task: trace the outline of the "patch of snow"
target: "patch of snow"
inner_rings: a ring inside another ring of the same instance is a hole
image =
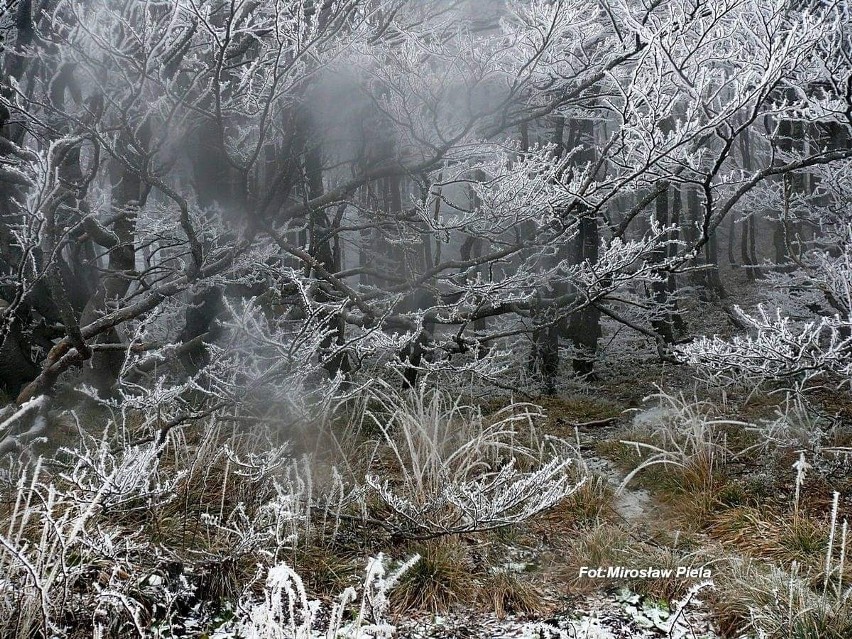
[[[629,486],[615,493],[613,506],[617,513],[628,522],[634,522],[641,518],[651,509],[652,501],[650,493],[644,489],[634,489]],[[602,475],[613,489],[618,489],[625,475],[608,460],[597,456],[593,456],[586,459],[586,464],[589,469]]]
[[[468,637],[501,639],[720,639],[712,630],[708,613],[698,600],[694,600],[682,615],[674,615],[665,605],[649,600],[626,589],[615,596],[596,594],[590,595],[573,609],[544,621],[530,621],[510,616],[502,620],[491,614],[466,614],[460,613],[437,616],[430,619],[401,621],[399,636],[408,639],[442,639]]]

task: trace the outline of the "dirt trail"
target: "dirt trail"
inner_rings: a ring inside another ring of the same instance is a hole
[[[628,524],[641,524],[654,508],[652,496],[648,491],[642,488],[636,488],[633,482],[623,487],[621,486],[626,474],[615,466],[610,460],[593,455],[584,459],[590,472],[599,474],[604,477],[615,493],[613,507],[616,513]]]
[[[664,637],[686,639],[718,639],[712,631],[707,610],[689,606],[688,620],[671,618],[669,610],[625,588],[618,591],[609,590],[589,594],[575,602],[567,617],[561,617],[561,627],[569,629],[567,636],[587,637],[591,639],[619,639],[631,637],[648,639]],[[614,492],[612,508],[618,520],[617,524],[639,540],[666,523],[665,518],[660,515],[665,507],[647,490],[638,486],[636,479],[623,486],[624,479],[629,474],[612,461],[595,453],[598,443],[604,441],[619,441],[624,437],[624,420],[620,424],[583,430],[575,434],[585,464],[590,473],[604,478]],[[633,413],[628,423],[637,426],[660,419],[659,408],[653,407]]]
[[[623,439],[624,424],[577,433],[583,459],[590,472],[602,476],[614,491],[613,508],[626,526],[642,528],[646,524],[657,526],[661,523],[660,510],[662,506],[649,491],[638,486],[636,477],[626,485],[622,484],[629,472],[620,468],[612,461],[595,453],[595,444],[604,441],[619,441]],[[632,426],[643,426],[665,418],[665,409],[654,406],[633,412],[628,422]]]

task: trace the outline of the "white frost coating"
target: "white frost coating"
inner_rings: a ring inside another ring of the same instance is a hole
[[[0,424],[0,435],[4,432],[19,419],[32,410],[43,406],[46,400],[45,396],[40,396],[31,399],[22,404],[19,409],[1,423]]]
[[[249,639],[389,639],[395,635],[397,629],[387,621],[389,602],[388,595],[403,574],[421,559],[415,554],[390,574],[386,573],[384,556],[380,554],[369,560],[361,590],[361,599],[355,619],[347,623],[342,620],[344,611],[359,598],[357,591],[351,587],[344,590],[330,609],[325,627],[319,628],[319,620],[325,618],[320,602],[309,598],[300,576],[285,563],[278,564],[269,570],[264,591],[264,600],[260,603],[245,602],[240,618],[234,623],[218,629],[213,635],[213,639],[224,639],[235,635]]]
[[[387,480],[381,481],[377,476],[367,476],[367,483],[398,517],[401,529],[408,529],[414,534],[452,534],[492,529],[522,522],[554,506],[585,484],[586,478],[576,481],[568,472],[572,459],[553,459],[531,472],[516,472],[513,459],[497,472],[462,482],[445,484],[438,494],[414,495],[398,494]]]
[[[771,295],[774,288],[774,301],[784,303],[784,307],[776,307],[771,311],[759,304],[755,313],[749,313],[735,306],[735,312],[748,329],[748,334],[726,339],[716,337],[703,337],[678,349],[677,356],[684,362],[695,366],[710,379],[718,383],[784,381],[794,390],[801,391],[821,378],[847,385],[852,384],[852,226],[845,222],[834,235],[835,247],[830,251],[815,249],[797,258],[792,273],[769,273],[766,278]],[[852,192],[852,184],[843,189],[847,196]]]
[[[773,314],[758,306],[758,314],[754,315],[737,309],[743,321],[754,330],[754,335],[737,336],[727,341],[718,337],[700,338],[678,349],[679,357],[686,363],[697,366],[716,382],[727,383],[745,380],[753,381],[784,380],[800,390],[814,379],[827,373],[837,375],[848,382],[852,371],[850,321],[839,316],[819,318],[802,324],[796,323],[777,309]]]

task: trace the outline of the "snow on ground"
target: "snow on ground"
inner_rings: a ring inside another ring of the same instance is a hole
[[[462,639],[466,638],[489,639],[656,639],[664,637],[674,639],[717,639],[718,635],[712,631],[708,612],[696,598],[681,615],[674,615],[667,609],[636,594],[624,590],[618,593],[590,595],[567,611],[540,622],[531,622],[511,617],[500,619],[493,615],[456,614],[409,620],[400,624],[398,636],[410,639]]]

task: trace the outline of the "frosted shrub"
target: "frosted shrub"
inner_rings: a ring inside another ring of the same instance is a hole
[[[320,606],[307,598],[300,577],[278,561],[315,530],[317,538],[337,529],[339,512],[352,496],[337,473],[329,493],[314,486],[310,458],[292,459],[286,446],[255,453],[237,434],[224,441],[215,420],[210,420],[204,437],[194,445],[197,460],[183,467],[192,457],[188,446],[172,459],[177,430],[162,443],[129,444],[111,421],[98,439],[81,432],[79,446],[61,449],[55,460],[22,467],[0,537],[0,635],[68,637],[84,632],[96,637],[151,636],[174,624],[188,629],[212,621],[208,613],[251,588],[252,578],[229,567],[254,562],[270,567],[264,604],[247,605],[239,637],[310,637]],[[399,570],[387,577],[380,558],[370,563],[353,634],[328,636],[386,637],[393,629],[383,620],[387,607],[386,593],[398,579]],[[151,543],[151,526],[168,541],[180,523],[194,527],[192,550],[201,550],[204,561],[165,580],[166,565],[188,561],[174,546]],[[354,590],[347,589],[330,616],[341,629],[350,607],[359,601]],[[175,497],[191,494],[202,497],[200,512]],[[204,493],[213,469],[220,473],[221,486]],[[180,611],[190,601],[196,602],[189,619]],[[312,524],[311,511],[321,514]],[[218,448],[208,445],[218,438]]]
[[[837,227],[834,248],[830,251],[814,248],[796,260],[796,269],[790,274],[780,273],[768,274],[765,284],[775,291],[776,301],[783,303],[771,311],[759,304],[755,313],[748,313],[736,306],[736,311],[749,334],[736,336],[729,340],[715,337],[703,337],[679,348],[676,355],[682,361],[696,367],[698,371],[712,381],[719,384],[746,383],[757,385],[767,382],[783,383],[786,387],[798,393],[825,382],[848,388],[852,377],[852,255],[852,225],[845,221]],[[849,199],[847,189],[843,199]]]
[[[376,476],[367,476],[367,483],[395,515],[398,532],[407,532],[414,536],[428,536],[487,530],[520,523],[554,506],[573,493],[585,483],[585,478],[578,481],[568,472],[573,460],[556,458],[529,472],[516,471],[514,459],[497,471],[484,473],[478,477],[467,481],[453,480],[434,494],[406,494],[406,486],[395,491],[388,480],[382,481]]]
[[[127,591],[132,582],[126,558],[145,549],[147,544],[136,534],[128,533],[97,519],[107,506],[122,503],[132,495],[138,495],[139,483],[129,482],[125,477],[131,465],[125,458],[115,463],[109,461],[110,471],[96,482],[78,462],[71,475],[80,483],[59,486],[47,477],[40,460],[30,472],[21,475],[17,485],[16,497],[7,530],[0,538],[0,572],[4,577],[0,595],[0,634],[11,633],[13,628],[16,636],[29,636],[34,633],[51,636],[64,636],[64,623],[82,614],[111,617],[110,626],[117,631],[122,627],[140,629],[141,604]],[[88,467],[97,463],[90,459]]]
[[[802,391],[824,377],[848,381],[852,372],[848,351],[852,345],[849,335],[850,320],[839,316],[818,318],[804,323],[795,322],[778,309],[771,313],[761,306],[756,314],[749,314],[737,307],[737,312],[741,319],[752,331],[751,335],[736,336],[730,340],[703,337],[679,348],[677,354],[681,361],[696,367],[712,382],[721,385],[743,382],[758,384],[768,381],[782,381],[795,391]]]
[[[308,638],[312,636],[312,628],[320,605],[318,601],[309,601],[300,576],[285,564],[280,564],[270,569],[267,577],[263,603],[252,606],[247,620],[238,626],[240,633],[248,639]]]
[[[555,505],[578,489],[584,481],[571,468],[578,454],[561,440],[537,437],[532,419],[541,414],[537,406],[514,404],[486,420],[479,409],[464,405],[459,397],[452,398],[444,391],[427,388],[425,384],[407,394],[398,392],[381,383],[370,391],[378,409],[367,411],[366,415],[380,432],[366,482],[391,513],[387,525],[397,534],[416,537],[486,530],[521,522]],[[380,463],[385,470],[390,465],[394,470],[381,479],[374,470]]]
[[[380,554],[368,562],[360,598],[354,588],[346,588],[325,615],[320,601],[310,599],[300,576],[284,562],[269,569],[262,602],[244,601],[239,619],[234,623],[219,629],[212,637],[220,639],[236,636],[248,639],[310,639],[314,638],[341,639],[388,639],[394,636],[396,628],[387,621],[389,601],[388,595],[403,574],[420,559],[415,555],[390,574],[386,572],[384,555]],[[357,611],[353,620],[344,622],[344,617],[349,607]],[[319,629],[320,619],[325,620],[324,629]]]
[[[123,442],[116,453],[108,427],[99,440],[82,433],[78,448],[63,448],[58,452],[71,460],[70,469],[59,476],[84,494],[100,495],[99,505],[106,508],[122,506],[127,507],[133,504],[143,507],[154,499],[161,505],[169,499],[187,473],[181,470],[166,477],[161,477],[159,471],[159,460],[163,446],[153,442],[140,445],[133,445]]]
[[[277,476],[268,478],[255,477],[252,483],[267,496],[258,502],[257,507],[250,510],[241,503],[228,512],[223,505],[226,486],[223,486],[223,499],[217,510],[201,515],[210,543],[232,557],[256,553],[265,557],[271,563],[276,563],[283,552],[334,538],[340,526],[342,511],[354,505],[360,508],[363,494],[362,487],[345,484],[337,471],[332,468],[329,486],[316,486],[314,482],[314,462],[309,456],[295,460],[288,458],[282,463]],[[256,472],[247,461],[227,465],[232,475]],[[237,459],[229,454],[228,460]]]

